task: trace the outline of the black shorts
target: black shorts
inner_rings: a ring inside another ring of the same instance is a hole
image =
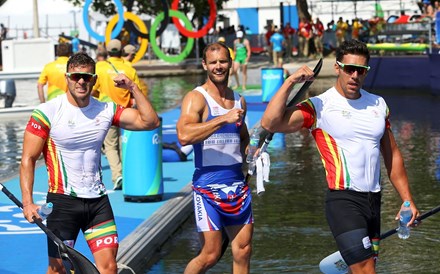
[[[105,248],[118,248],[118,237],[112,209],[107,195],[97,198],[90,199],[78,198],[61,194],[48,193],[47,198],[47,202],[53,202],[53,212],[47,217],[47,227],[58,237],[68,245],[73,247],[80,230],[83,232],[90,249],[92,253]],[[48,256],[56,258],[60,258],[57,246],[48,237]]]
[[[340,252],[346,263],[350,265],[360,262],[373,256],[377,256],[379,246],[381,193],[374,193],[370,192],[366,193],[347,190],[328,190],[326,198],[326,216],[327,220]]]

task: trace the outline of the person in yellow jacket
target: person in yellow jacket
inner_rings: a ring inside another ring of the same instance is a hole
[[[137,51],[135,46],[131,45],[132,44],[128,44],[122,48],[122,59],[124,59],[124,62],[134,68],[132,63],[135,57]],[[139,79],[140,84],[139,86],[143,94],[146,96],[148,95],[148,88],[147,84],[143,79]]]
[[[139,79],[136,71],[132,66],[127,64],[122,57],[121,41],[113,38],[106,46],[107,52],[109,57],[104,61],[100,61],[96,63],[96,73],[98,77],[94,86],[92,95],[102,102],[113,102],[124,107],[133,107],[135,103],[129,90],[115,87],[113,79],[120,73],[124,74],[138,86],[140,86]],[[112,179],[114,186],[114,190],[122,190],[122,167],[119,141],[120,133],[118,127],[112,126],[109,130],[104,142],[104,147],[103,149],[109,163],[112,174]]]
[[[47,101],[46,100],[44,89],[45,85],[48,84],[47,93],[47,100],[50,100],[61,94],[64,94],[67,90],[67,83],[65,77],[67,62],[71,53],[70,45],[67,43],[60,43],[57,47],[57,56],[56,60],[46,64],[41,73],[38,80],[37,84],[38,96],[41,104]]]
[[[342,17],[339,17],[339,18],[336,24],[336,31],[337,47],[339,47],[345,40],[346,32],[348,28],[348,24],[345,22],[344,22]]]
[[[113,79],[115,77],[120,73],[127,75],[127,77],[139,86],[139,79],[136,70],[130,65],[126,63],[122,57],[121,42],[116,39],[112,39],[106,46],[108,56],[107,60],[97,62],[96,67],[96,74],[99,76],[93,89],[93,96],[97,97],[99,101],[108,102],[112,101],[124,107],[131,107],[134,103],[131,97],[131,94],[129,90],[122,89],[114,86]]]

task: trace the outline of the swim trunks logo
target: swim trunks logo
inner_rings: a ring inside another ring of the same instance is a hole
[[[369,237],[367,236],[366,238],[365,236],[362,240],[363,244],[365,249],[367,249],[371,248],[371,243]]]
[[[202,206],[202,200],[200,196],[198,194],[196,197],[197,216],[198,220],[199,221],[203,219]]]

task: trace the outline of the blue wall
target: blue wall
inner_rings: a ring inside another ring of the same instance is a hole
[[[240,25],[242,25],[246,28],[249,28],[252,34],[258,34],[259,25],[258,18],[258,9],[256,8],[240,8],[236,10],[239,16]]]
[[[258,8],[238,8],[237,11],[239,17],[240,25],[249,28],[252,34],[259,34]],[[283,16],[284,24],[290,21],[291,26],[296,29],[298,28],[299,22],[298,14],[296,5],[291,5],[289,6],[283,6]],[[278,12],[281,10],[279,9],[276,11]]]
[[[291,27],[298,29],[299,21],[299,19],[296,4],[295,6],[291,5],[292,6],[283,6],[283,16],[284,24],[287,24],[285,23],[290,22]]]
[[[433,73],[438,70],[436,69],[430,71],[430,67],[438,67],[438,63],[432,57],[431,59],[426,55],[421,55],[419,56],[394,56],[396,57],[386,56],[382,57],[376,56],[371,57],[369,64],[371,68],[364,83],[364,88],[369,89],[374,93],[374,89],[405,89],[430,90],[437,87],[430,82],[432,77],[434,83],[438,76]],[[395,69],[397,68],[404,68],[402,69]]]

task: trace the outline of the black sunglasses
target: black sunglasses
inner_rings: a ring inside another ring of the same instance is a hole
[[[90,82],[96,75],[96,74],[87,73],[83,72],[75,72],[73,73],[66,73],[67,77],[71,80],[77,82],[81,79],[82,79],[86,82]]]
[[[355,71],[359,74],[357,75],[364,75],[370,70],[370,66],[366,66],[354,64],[345,64],[338,61],[335,62],[339,65],[338,66],[342,68],[344,72],[350,75],[352,75]]]

